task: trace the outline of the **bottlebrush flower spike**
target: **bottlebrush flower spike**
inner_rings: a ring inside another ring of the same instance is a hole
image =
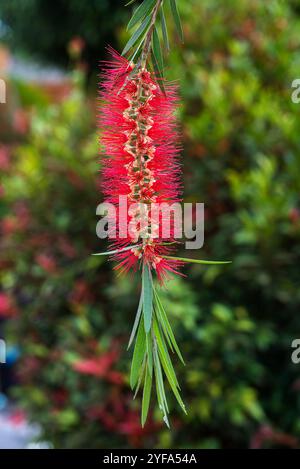
[[[105,201],[113,204],[117,208],[116,239],[113,243],[113,249],[117,250],[113,257],[119,262],[117,269],[124,271],[138,268],[141,260],[157,273],[158,278],[162,282],[168,272],[177,272],[179,261],[162,258],[173,250],[165,244],[174,242],[174,224],[171,223],[169,237],[163,239],[161,231],[162,213],[157,226],[151,222],[151,204],[172,204],[180,201],[180,168],[177,161],[178,152],[176,126],[174,112],[177,102],[175,85],[165,85],[165,95],[161,90],[153,74],[144,68],[134,72],[134,65],[112,50],[112,60],[105,63],[106,68],[103,75],[101,98],[102,102],[100,121],[104,154],[108,157],[104,163],[102,184]],[[119,215],[120,197],[125,207],[131,207],[125,219]],[[128,236],[120,236],[120,231],[129,226]],[[138,247],[122,252],[125,247],[139,243]]]
[[[171,204],[180,201],[180,169],[177,159],[179,149],[177,143],[176,123],[174,113],[177,104],[176,87],[172,84],[164,83],[164,93],[157,82],[155,74],[144,67],[137,67],[111,49],[111,59],[105,63],[102,76],[100,97],[101,101],[100,114],[101,141],[104,153],[102,176],[102,185],[105,201],[111,203],[117,208],[116,235],[112,245],[113,258],[118,262],[117,269],[124,272],[141,269],[142,279],[141,297],[129,344],[136,338],[130,377],[131,386],[137,390],[143,384],[142,425],[146,422],[149,406],[153,374],[155,379],[159,406],[163,414],[164,420],[168,426],[168,406],[164,389],[163,372],[166,376],[177,400],[185,413],[185,407],[179,393],[179,385],[171,361],[168,348],[183,360],[166,314],[152,280],[156,274],[161,284],[170,272],[177,273],[182,261],[164,257],[171,253],[174,240],[174,224],[171,223],[168,238],[163,238],[160,230],[164,215],[161,211],[156,226],[151,218],[153,204]],[[129,208],[123,218],[118,214],[122,204]]]

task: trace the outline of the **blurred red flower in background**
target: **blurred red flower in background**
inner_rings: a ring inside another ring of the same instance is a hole
[[[9,318],[15,316],[15,315],[17,311],[15,306],[10,296],[5,293],[1,292],[3,293],[0,293],[0,318]]]
[[[116,384],[121,384],[125,381],[123,375],[119,372],[111,370],[112,365],[118,360],[119,354],[117,350],[112,350],[105,353],[98,357],[93,358],[81,359],[73,363],[73,369],[78,372],[82,374],[91,375],[97,377],[102,378],[111,383]]]
[[[70,295],[70,302],[75,310],[77,305],[86,304],[91,303],[93,299],[93,295],[89,284],[85,281],[80,279],[75,282],[74,287],[71,292]]]
[[[119,388],[114,388],[106,402],[99,406],[91,407],[87,412],[87,416],[92,420],[99,420],[108,431],[118,433],[127,437],[129,445],[133,447],[142,447],[144,438],[148,435],[152,435],[162,427],[162,423],[153,421],[152,414],[143,428],[140,423],[140,414],[138,409],[132,409],[130,405],[132,401],[131,395],[121,395]]]
[[[261,449],[264,443],[274,443],[280,446],[286,446],[292,448],[297,448],[298,444],[297,438],[292,435],[273,429],[270,425],[262,425],[258,430],[253,436],[251,440],[250,448],[255,449]]]
[[[1,146],[0,149],[0,170],[3,171],[8,171],[10,167],[10,153],[8,148],[6,147],[8,146]]]
[[[297,208],[295,207],[291,209],[289,213],[289,218],[292,223],[296,225],[297,225],[300,220],[300,210]]]
[[[31,121],[29,112],[23,109],[19,108],[14,111],[13,118],[13,126],[16,132],[21,135],[25,135],[29,130]]]
[[[53,274],[57,272],[57,265],[55,260],[51,255],[43,253],[39,254],[38,254],[35,259],[37,264],[44,270],[48,273],[51,274]]]
[[[70,55],[73,58],[79,58],[82,52],[85,47],[85,40],[79,36],[74,36],[70,41],[68,45],[68,51]]]

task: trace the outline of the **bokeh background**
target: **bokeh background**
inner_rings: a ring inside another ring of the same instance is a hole
[[[155,407],[145,428],[141,430],[138,398],[133,402],[128,380],[131,352],[125,351],[138,300],[139,280],[116,277],[111,263],[89,254],[106,249],[106,244],[95,237],[96,207],[101,200],[96,122],[97,62],[105,57],[107,43],[120,50],[128,38],[125,27],[131,12],[123,0],[54,0],[0,0],[0,76],[7,82],[7,104],[0,104],[0,235],[0,321],[1,335],[7,342],[7,364],[0,365],[1,381],[0,407],[4,413],[12,406],[10,418],[16,429],[24,419],[39,426],[39,439],[56,448],[126,448],[130,447],[201,448],[299,448],[300,432],[300,367],[291,362],[291,341],[300,336],[299,286],[300,238],[300,105],[291,103],[291,82],[300,75],[300,4],[298,0],[200,0],[178,1],[185,34],[185,45],[179,44],[170,24],[172,50],[166,61],[166,77],[179,82],[181,98],[179,115],[184,147],[182,154],[185,201],[206,203],[205,243],[198,258],[233,259],[231,266],[192,266],[185,269],[188,278],[171,280],[163,296],[187,365],[176,364],[189,415],[183,417],[169,392],[172,428],[169,432],[161,423]]]

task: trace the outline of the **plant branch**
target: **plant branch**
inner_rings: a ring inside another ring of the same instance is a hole
[[[150,24],[149,28],[145,37],[144,44],[142,50],[140,63],[143,69],[144,66],[145,67],[150,51],[151,47],[151,43],[152,35],[154,29],[157,16],[161,5],[163,1],[164,0],[157,0],[157,2],[153,10]]]

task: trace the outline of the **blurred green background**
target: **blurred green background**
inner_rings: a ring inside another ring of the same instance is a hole
[[[300,75],[300,4],[298,0],[230,0],[178,0],[185,33],[185,45],[180,45],[172,33],[172,50],[167,59],[166,77],[179,82],[181,98],[180,117],[184,149],[182,156],[185,201],[204,202],[206,215],[205,242],[198,258],[233,259],[231,266],[192,266],[185,269],[188,278],[171,280],[163,296],[187,365],[175,364],[188,410],[188,416],[181,415],[170,393],[171,431],[164,428],[154,407],[146,428],[140,428],[139,399],[133,401],[127,380],[131,354],[125,349],[138,301],[139,279],[116,278],[111,264],[89,254],[106,249],[106,243],[96,239],[96,207],[101,200],[98,175],[99,165],[96,123],[96,91],[97,61],[105,57],[105,47],[109,42],[120,51],[128,37],[125,26],[132,10],[124,7],[125,1],[91,0],[87,2],[76,0],[2,0],[0,4],[0,76],[7,81],[7,104],[0,104],[0,212],[1,216],[0,267],[0,316],[8,347],[18,347],[20,355],[15,366],[14,385],[7,391],[30,420],[42,426],[41,438],[57,448],[116,448],[139,447],[190,448],[255,448],[300,447],[300,388],[299,367],[291,362],[291,341],[300,336],[299,302],[300,222],[300,108],[291,101],[291,82]]]

